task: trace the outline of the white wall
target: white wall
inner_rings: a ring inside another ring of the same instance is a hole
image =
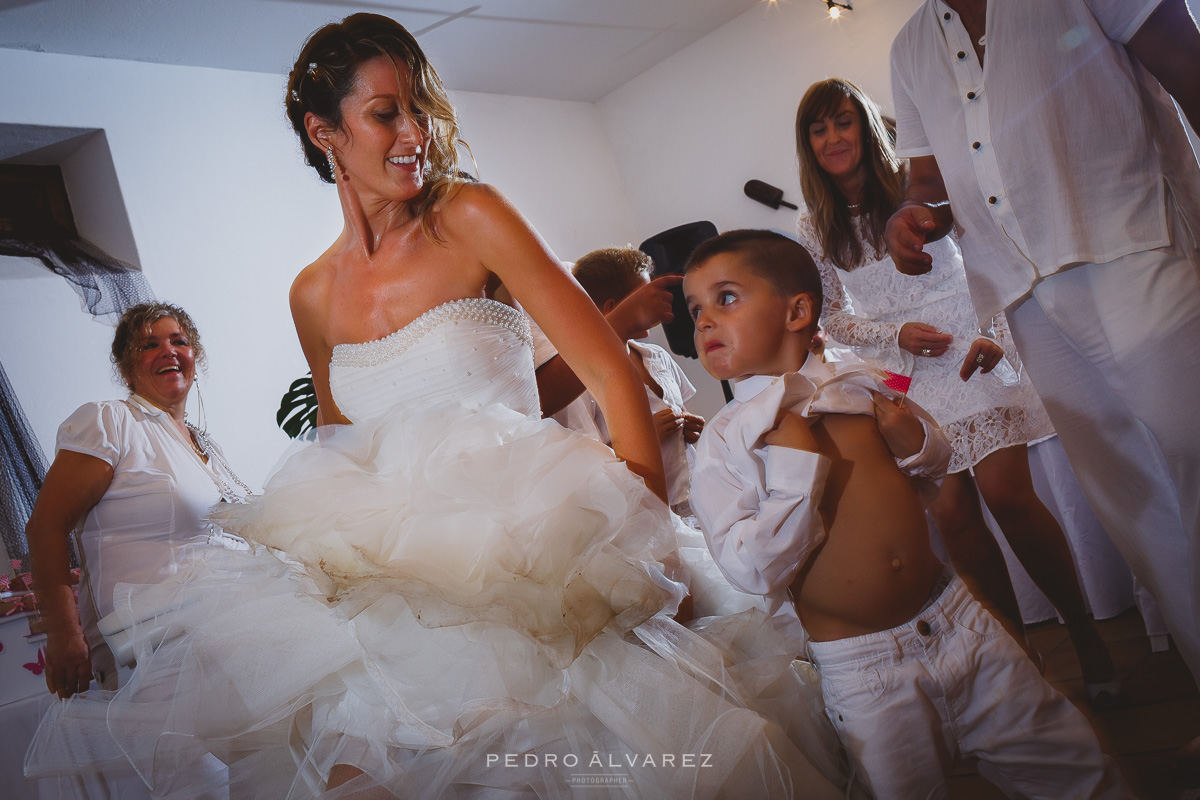
[[[184,306],[195,317],[209,353],[210,373],[203,388],[211,427],[235,466],[252,485],[260,484],[288,441],[275,425],[274,412],[289,383],[307,371],[290,320],[286,294],[294,274],[330,244],[340,230],[341,218],[333,188],[319,182],[302,161],[299,146],[282,111],[283,76],[4,50],[0,52],[0,122],[104,129],[140,263],[158,297]],[[476,153],[483,179],[498,185],[522,209],[556,252],[568,260],[593,247],[628,240],[632,219],[594,105],[470,94],[454,94],[466,137]],[[58,423],[83,401],[120,396],[105,359],[112,329],[86,317],[64,281],[16,259],[0,260],[0,356],[48,456]],[[113,253],[131,261],[133,252]]]
[[[720,231],[747,226],[793,232],[796,211],[770,209],[743,196],[744,182],[754,177],[784,189],[785,198],[800,206],[794,134],[795,110],[809,84],[827,77],[845,77],[855,82],[890,109],[889,49],[892,39],[923,0],[855,0],[854,9],[836,21],[829,20],[824,4],[808,1],[758,5],[605,97],[598,104],[638,226],[635,243],[663,230],[692,221],[711,220]],[[718,385],[704,373],[697,360],[680,361],[700,391],[693,409],[708,417],[724,403]]]

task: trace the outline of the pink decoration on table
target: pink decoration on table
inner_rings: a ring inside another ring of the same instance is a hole
[[[0,592],[4,592],[9,591],[11,582],[11,576],[7,575],[0,575]]]
[[[42,675],[45,667],[45,663],[43,650],[39,648],[38,653],[37,661],[23,664],[24,668],[28,669],[35,675]]]

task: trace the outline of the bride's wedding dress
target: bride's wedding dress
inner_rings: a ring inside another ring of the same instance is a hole
[[[330,768],[350,764],[366,773],[330,796],[378,785],[401,797],[839,797],[837,749],[808,707],[806,689],[787,642],[760,611],[712,619],[692,632],[669,619],[683,596],[673,517],[608,448],[540,418],[528,324],[520,312],[487,298],[443,303],[383,340],[335,347],[329,375],[334,400],[353,424],[289,453],[260,495],[246,505],[218,507],[213,520],[261,547],[250,553],[213,546],[185,578],[155,587],[156,604],[171,595],[169,632],[137,641],[138,664],[130,683],[118,693],[92,692],[59,705],[44,721],[27,760],[27,774],[70,773],[126,761],[163,796],[294,798],[323,797]],[[144,587],[121,586],[116,599],[138,631],[145,614]]]

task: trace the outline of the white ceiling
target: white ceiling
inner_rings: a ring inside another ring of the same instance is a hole
[[[764,0],[378,0],[369,3],[350,0],[0,0],[0,47],[77,55],[286,74],[307,35],[323,24],[359,10],[390,15],[414,33],[450,89],[592,102]]]

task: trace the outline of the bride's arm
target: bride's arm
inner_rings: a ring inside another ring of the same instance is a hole
[[[289,298],[293,319],[301,346],[310,369],[318,402],[317,426],[349,422],[340,412],[333,400],[329,384],[329,369],[331,349],[325,341],[323,319],[321,312],[323,291],[313,278],[312,266],[300,273],[292,285]]]
[[[481,183],[462,187],[448,204],[438,226],[448,239],[472,248],[483,267],[497,275],[513,296],[527,310],[600,405],[610,430],[614,450],[659,498],[667,498],[660,448],[652,425],[644,385],[622,343],[602,315],[520,213],[497,191]]]

